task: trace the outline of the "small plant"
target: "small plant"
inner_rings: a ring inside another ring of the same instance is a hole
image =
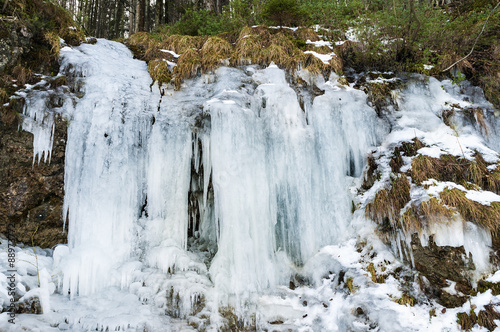
[[[452,84],[457,85],[458,85],[462,82],[466,80],[466,76],[461,72],[459,70],[455,76],[454,76],[452,80]]]

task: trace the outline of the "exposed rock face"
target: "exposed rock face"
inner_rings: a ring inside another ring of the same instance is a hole
[[[438,302],[447,307],[452,308],[460,306],[465,303],[472,287],[466,275],[475,270],[475,267],[471,257],[467,255],[463,247],[437,246],[432,235],[429,238],[428,246],[422,246],[418,237],[414,234],[411,244],[412,248],[415,267],[429,282],[423,282],[421,286],[425,291],[438,297]],[[449,286],[448,280],[456,282],[455,288],[456,294],[452,294],[442,289]]]
[[[26,26],[18,22],[13,18],[9,18],[3,17],[0,21],[0,72],[3,72],[7,67],[14,66],[22,55],[29,52],[32,42],[33,35]]]
[[[18,130],[17,124],[9,125],[0,122],[0,232],[5,234],[7,225],[13,223],[15,241],[31,245],[33,240],[33,245],[48,248],[60,243],[67,243],[67,233],[63,232],[62,209],[64,193],[64,162],[67,124],[63,119],[57,117],[52,157],[50,163],[33,164],[33,134]]]

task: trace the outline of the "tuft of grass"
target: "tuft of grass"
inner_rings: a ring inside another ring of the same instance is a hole
[[[367,204],[366,209],[366,215],[380,224],[384,225],[389,221],[392,226],[396,226],[400,218],[401,211],[411,199],[410,194],[410,184],[406,176],[400,175],[392,183],[391,188],[389,191],[385,189],[379,191],[376,195],[372,203]]]
[[[181,54],[189,50],[195,49],[197,50],[201,49],[204,43],[205,39],[204,37],[195,36],[179,35],[172,35],[165,40],[161,45],[162,48],[167,49],[173,51],[178,54]]]
[[[281,46],[273,44],[263,51],[263,57],[262,59],[264,64],[268,65],[273,62],[280,68],[289,70],[293,69],[297,67],[297,61],[284,50]]]
[[[233,48],[229,42],[219,37],[210,37],[204,44],[201,50],[201,67],[204,72],[211,70],[215,68],[226,60],[230,58],[232,53]]]
[[[53,55],[56,59],[59,57],[60,49],[60,42],[59,35],[54,31],[46,31],[43,36],[44,40],[51,46],[51,51]]]
[[[394,150],[393,156],[391,159],[390,164],[391,168],[394,173],[398,173],[403,165],[404,164],[403,160],[402,155],[409,157],[416,155],[419,149],[425,146],[418,138],[414,138],[411,142],[402,142],[400,146],[396,146]]]
[[[307,69],[311,74],[315,74],[315,75],[323,73],[327,75],[329,74],[329,66],[325,64],[319,59],[317,57],[310,53],[304,53],[301,58],[301,67]]]
[[[12,73],[13,77],[16,81],[19,86],[23,86],[27,83],[33,83],[34,77],[34,76],[31,70],[24,67],[20,65],[18,65],[13,68]]]
[[[258,35],[249,34],[241,37],[237,40],[235,51],[232,58],[232,65],[240,65],[259,64],[263,62],[264,55],[263,48],[263,44],[261,39]]]
[[[176,68],[174,66],[174,82],[176,90],[179,90],[183,80],[194,77],[198,74],[198,72],[201,68],[201,58],[199,52],[194,49],[188,49],[179,57]]]
[[[343,75],[343,70],[344,66],[343,61],[341,58],[336,55],[332,55],[332,59],[329,62],[329,64],[331,68],[336,74],[340,76]]]
[[[352,277],[348,277],[346,281],[346,285],[348,289],[351,294],[355,292],[355,287],[353,282],[353,278]]]
[[[476,324],[482,327],[485,327],[488,331],[492,331],[496,329],[497,325],[494,320],[500,320],[500,313],[496,310],[496,306],[492,304],[484,305],[484,310],[481,310],[478,315],[475,314],[474,309],[471,308],[468,315],[466,312],[461,312],[457,313],[457,322],[463,331],[470,331]]]
[[[385,278],[384,275],[377,275],[375,267],[373,263],[371,261],[367,267],[367,271],[370,273],[372,281],[375,283],[383,283],[385,282]]]
[[[414,297],[409,294],[405,292],[404,292],[402,296],[399,298],[392,300],[395,302],[401,305],[407,306],[408,305],[412,307],[417,303],[417,301]]]
[[[321,40],[317,33],[312,29],[308,28],[298,28],[294,33],[295,38],[307,41],[308,40],[312,41],[313,42],[319,41]]]
[[[158,84],[158,86],[160,86],[164,83],[169,83],[173,77],[173,73],[169,70],[167,62],[161,59],[156,59],[151,61],[148,64],[148,71],[150,75],[153,80],[153,85],[156,81]]]
[[[497,234],[500,224],[500,203],[496,202],[492,202],[490,206],[484,205],[466,198],[466,193],[458,189],[454,188],[455,189],[444,189],[440,194],[441,201],[448,206],[456,208],[465,220],[473,222],[488,230],[493,234]]]

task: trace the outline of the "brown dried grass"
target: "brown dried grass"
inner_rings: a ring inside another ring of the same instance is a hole
[[[160,86],[164,83],[169,83],[173,77],[172,72],[169,70],[167,62],[161,59],[157,59],[150,61],[148,64],[148,71],[150,75],[153,80],[153,83],[156,82],[158,83],[158,86]]]
[[[305,40],[305,41],[309,40],[313,42],[321,40],[317,33],[313,30],[309,28],[299,28],[294,32],[294,36],[299,39]]]
[[[390,190],[382,189],[376,195],[372,203],[367,204],[365,211],[366,215],[380,224],[384,224],[387,219],[394,228],[400,218],[401,211],[411,199],[410,194],[410,184],[406,176],[400,175],[392,182]]]
[[[471,221],[488,230],[493,234],[497,234],[500,223],[500,203],[496,202],[492,202],[490,206],[484,205],[466,198],[466,193],[458,189],[454,188],[455,189],[444,189],[440,194],[441,201],[445,204],[456,209],[466,221]]]
[[[193,49],[188,49],[179,57],[176,68],[174,66],[174,78],[175,86],[176,90],[179,90],[183,80],[196,76],[201,68],[201,58],[199,52]]]
[[[162,48],[173,51],[178,54],[181,54],[189,50],[195,49],[197,50],[201,49],[205,41],[206,37],[194,36],[177,35],[173,35],[168,37],[165,41],[161,43]]]
[[[230,58],[233,50],[231,44],[227,41],[219,37],[210,37],[204,44],[201,50],[201,59],[202,70],[206,72],[215,68],[219,65],[226,59]]]

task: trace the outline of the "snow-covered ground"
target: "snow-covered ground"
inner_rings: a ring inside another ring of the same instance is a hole
[[[16,292],[21,302],[38,297],[43,311],[41,315],[18,314],[15,325],[10,324],[8,312],[0,314],[0,331],[86,331],[91,330],[150,331],[215,330],[228,323],[228,308],[259,330],[288,331],[458,331],[457,312],[477,311],[500,300],[488,291],[473,298],[460,308],[447,309],[423,297],[409,267],[402,265],[399,256],[375,237],[375,225],[364,218],[364,207],[389,178],[389,156],[394,146],[417,137],[428,146],[419,153],[434,156],[446,153],[470,158],[478,150],[490,162],[498,162],[497,139],[493,126],[487,139],[476,128],[457,126],[454,130],[444,124],[439,116],[447,105],[490,107],[481,97],[469,99],[451,82],[416,76],[395,98],[398,107],[380,118],[368,104],[365,92],[338,83],[334,73],[327,82],[320,76],[311,79],[325,93],[316,97],[308,90],[294,91],[285,78],[285,73],[274,65],[262,69],[252,66],[241,69],[223,67],[185,83],[180,91],[152,86],[145,63],[133,59],[126,46],[101,39],[96,44],[62,49],[62,72],[85,84],[83,98],[67,95],[63,108],[46,110],[40,91],[25,91],[27,106],[23,128],[35,134],[35,156],[50,155],[54,111],[69,119],[66,159],[64,216],[68,212],[69,243],[50,250],[16,247]],[[380,180],[363,195],[357,193],[369,151],[387,163]],[[4,306],[10,301],[8,289],[7,240],[0,240],[0,300]],[[466,195],[485,204],[498,200],[494,193],[470,191]],[[373,283],[369,265],[387,276],[384,283]],[[406,293],[418,299],[414,306],[396,303]],[[446,184],[437,183],[425,194],[430,195]],[[483,254],[489,253],[487,246],[478,242]],[[361,207],[352,214],[353,204]]]

